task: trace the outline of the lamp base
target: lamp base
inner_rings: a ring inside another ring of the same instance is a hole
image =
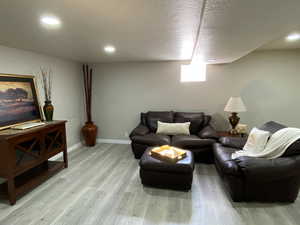
[[[238,133],[236,129],[235,129],[237,125],[239,122],[240,118],[238,117],[236,112],[232,112],[231,116],[228,118],[230,123],[232,127],[232,129],[230,131],[231,134],[236,134]]]

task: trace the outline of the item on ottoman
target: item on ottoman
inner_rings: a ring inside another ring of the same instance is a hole
[[[300,142],[299,140],[290,145],[283,155],[279,158],[273,159],[256,158],[243,156],[232,160],[231,155],[235,152],[241,150],[246,142],[246,138],[240,138],[224,137],[219,139],[221,143],[214,144],[215,165],[220,175],[224,182],[226,188],[234,201],[256,201],[273,202],[277,201],[284,202],[294,202],[298,195],[300,184]],[[260,129],[273,133],[285,127],[278,123],[272,121],[264,124]]]
[[[168,162],[175,163],[180,160],[181,160],[186,157],[186,151],[178,148],[167,145],[163,145],[163,146],[152,148],[152,150],[148,154],[157,159]]]
[[[152,186],[163,188],[167,188],[179,190],[188,190],[191,188],[193,176],[194,164],[194,160],[192,152],[186,150],[186,157],[176,163],[169,163],[153,158],[149,154],[152,148],[150,146],[144,153],[140,160],[140,177],[143,185],[147,185]]]
[[[190,135],[190,133],[189,128],[191,123],[190,122],[178,123],[166,123],[159,121],[158,122],[158,127],[156,133],[158,134],[175,135],[181,134],[186,135]]]
[[[197,113],[193,112],[189,113],[166,111],[161,112],[157,111],[156,112],[150,111],[147,113],[141,113],[140,124],[132,131],[130,135],[132,150],[134,154],[135,158],[140,158],[148,147],[165,145],[169,145],[192,151],[197,159],[204,162],[213,162],[212,145],[220,138],[210,124],[211,116],[205,114],[201,112]],[[156,134],[158,121],[173,123],[177,123],[190,122],[190,135],[172,135]]]

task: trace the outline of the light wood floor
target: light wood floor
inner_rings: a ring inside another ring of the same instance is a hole
[[[293,204],[232,203],[223,190],[221,182],[213,165],[197,164],[194,173],[194,180],[191,192],[185,192],[166,190],[144,187],[140,184],[138,161],[134,159],[129,145],[122,145],[102,144],[89,149],[83,148],[74,151],[69,155],[70,161],[68,169],[64,170],[19,200],[15,206],[8,205],[6,201],[0,199],[0,225],[40,225],[53,224],[66,225],[103,224],[107,225],[114,224],[118,225],[125,224],[131,225],[146,224],[169,224],[226,225],[267,225],[272,224],[285,225],[300,224],[300,198]]]

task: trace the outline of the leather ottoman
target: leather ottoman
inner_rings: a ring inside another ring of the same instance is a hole
[[[153,148],[149,147],[151,148],[147,148],[140,160],[140,177],[143,185],[159,187],[160,188],[166,188],[178,190],[190,190],[192,185],[194,165],[194,159],[193,155],[191,151],[187,151],[187,156],[183,159],[175,163],[170,163],[159,160],[154,158],[149,155],[149,151]]]

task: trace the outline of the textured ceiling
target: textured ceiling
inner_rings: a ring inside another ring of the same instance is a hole
[[[66,58],[82,62],[142,61],[173,60],[181,60],[190,59],[197,36],[198,29],[202,18],[196,50],[196,54],[201,56],[205,62],[214,63],[224,63],[233,61],[264,45],[269,42],[294,31],[300,24],[300,0],[294,0],[145,0],[53,0],[49,1],[35,0],[0,0],[0,44]],[[46,29],[39,24],[40,15],[51,14],[58,16],[62,21],[62,28],[55,30]],[[117,51],[114,55],[106,55],[102,49],[105,44],[116,45]]]
[[[211,0],[207,0],[204,12],[199,41],[199,55],[201,55],[204,61],[214,63],[227,63],[238,59],[265,44],[269,42],[293,31],[300,25],[300,0]]]
[[[84,62],[131,61],[162,60],[179,60],[190,59],[198,28],[202,1],[196,0],[87,0],[53,0],[49,1],[33,0],[0,0],[0,44],[40,52]],[[46,30],[39,23],[39,16],[50,13],[62,19],[62,28],[55,30]],[[103,45],[112,44],[118,51],[112,55],[106,55],[103,51]]]
[[[290,41],[286,41],[286,39],[285,39],[287,35],[284,35],[284,36],[280,38],[267,43],[259,48],[257,49],[260,50],[281,50],[296,49],[300,49],[300,40]],[[299,33],[300,29],[297,29],[298,33]]]

